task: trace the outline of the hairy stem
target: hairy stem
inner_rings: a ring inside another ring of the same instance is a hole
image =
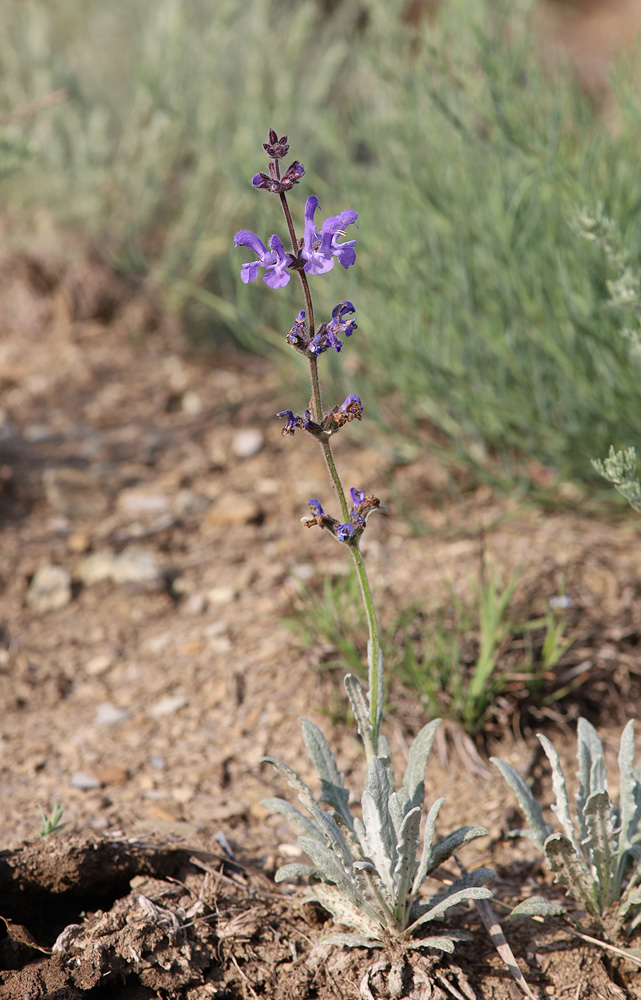
[[[349,546],[358,577],[369,628],[368,661],[370,716],[372,742],[376,754],[384,699],[382,660],[379,628],[366,570],[360,550],[357,543]],[[334,459],[330,440],[321,440],[320,445],[328,472],[339,501],[344,522],[349,522],[349,512],[344,489]],[[323,417],[322,395],[317,357],[312,355],[309,359],[309,373],[311,388],[311,410],[315,421],[321,424]],[[303,270],[296,270],[301,282],[307,310],[309,332],[312,338],[315,333],[315,321],[313,303],[307,275]],[[298,256],[298,243],[292,216],[285,192],[280,192],[279,197],[287,225],[294,255]],[[279,162],[275,160],[276,174],[280,177]]]
[[[368,623],[369,634],[368,655],[368,679],[369,687],[370,719],[374,752],[378,752],[378,740],[383,711],[384,691],[380,632],[373,599],[365,566],[358,544],[350,546],[350,550],[358,578]]]

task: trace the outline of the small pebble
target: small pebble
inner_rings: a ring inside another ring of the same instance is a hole
[[[71,533],[67,540],[67,546],[70,551],[77,554],[84,554],[90,547],[90,540],[89,536],[83,533]]]
[[[71,776],[70,781],[71,787],[87,790],[93,789],[101,787],[101,783],[99,779],[83,772],[75,772]]]
[[[95,717],[95,724],[109,726],[117,724],[125,720],[129,717],[129,713],[125,710],[119,709],[111,703],[105,702],[98,706]]]
[[[203,629],[202,633],[205,638],[212,638],[220,636],[226,632],[229,626],[227,622],[221,619],[208,625]]]
[[[246,459],[254,456],[260,452],[264,447],[265,439],[263,433],[259,429],[253,428],[246,428],[236,432],[232,441],[232,452],[239,458]]]
[[[150,765],[154,768],[158,770],[164,770],[166,767],[166,758],[162,756],[158,755],[150,756]]]
[[[234,600],[236,594],[233,588],[224,586],[220,586],[212,588],[208,591],[206,596],[208,604],[221,605],[229,603]]]
[[[107,551],[100,551],[92,554],[81,560],[76,570],[76,574],[79,580],[87,586],[90,586],[111,578],[113,564],[114,558],[113,554]]]
[[[144,646],[147,651],[154,655],[161,654],[172,641],[173,636],[171,631],[166,631],[150,637],[145,641]]]
[[[262,519],[262,510],[256,500],[251,496],[233,493],[227,493],[221,495],[213,505],[209,507],[205,515],[206,520],[213,525],[243,525],[258,522]]]
[[[188,699],[180,695],[163,697],[148,708],[148,714],[154,718],[158,718],[173,714],[180,709],[188,704]]]
[[[108,500],[96,476],[92,471],[72,468],[48,468],[42,476],[47,500],[56,512],[70,518],[96,516],[104,513],[108,505]]]
[[[202,592],[194,592],[185,601],[182,607],[184,613],[192,615],[199,615],[203,613],[206,607],[207,600],[205,596]]]
[[[198,393],[192,390],[188,390],[183,394],[181,402],[182,408],[184,412],[191,416],[195,416],[201,413],[203,409],[203,404],[201,398]]]
[[[137,517],[148,515],[156,515],[164,513],[169,509],[169,501],[167,497],[161,494],[153,492],[146,489],[134,488],[122,490],[117,499],[117,506],[124,513],[130,516]]]
[[[142,549],[136,546],[130,546],[114,559],[111,574],[114,581],[118,583],[158,583],[162,577],[155,553],[150,550]]]
[[[91,676],[98,676],[106,672],[112,666],[113,658],[108,654],[98,654],[86,662],[85,667],[85,672]]]
[[[40,614],[61,609],[70,603],[72,595],[70,574],[62,567],[50,565],[41,567],[37,570],[31,582],[27,595],[27,603],[36,613]]]

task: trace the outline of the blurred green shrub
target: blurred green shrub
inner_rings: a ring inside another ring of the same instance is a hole
[[[640,114],[633,58],[620,66],[615,80],[616,122],[598,117],[564,74],[547,79],[532,44],[528,3],[447,0],[436,18],[413,30],[402,24],[396,6],[380,0],[337,3],[329,10],[312,0],[136,0],[112,0],[5,0],[0,48],[0,113],[57,87],[67,87],[71,100],[24,125],[38,153],[28,168],[4,183],[10,205],[26,211],[43,203],[61,220],[79,225],[117,266],[151,275],[192,334],[235,338],[253,348],[279,342],[300,305],[289,293],[263,298],[259,320],[249,312],[238,272],[241,262],[231,249],[232,232],[249,224],[265,238],[274,230],[269,199],[252,191],[248,179],[262,164],[254,140],[271,125],[289,134],[294,157],[305,151],[305,192],[316,192],[326,213],[350,206],[359,212],[359,265],[349,271],[346,293],[358,306],[359,333],[369,340],[366,367],[350,343],[352,385],[387,424],[411,434],[426,423],[444,433],[454,450],[473,462],[539,460],[571,475],[586,476],[591,456],[641,436],[641,409],[638,405],[639,362],[618,332],[622,319],[604,304],[611,267],[598,248],[577,237],[573,221],[582,206],[602,203],[634,257],[639,251],[638,139]],[[334,305],[334,282],[319,284],[319,312]],[[347,203],[336,201],[339,179]]]

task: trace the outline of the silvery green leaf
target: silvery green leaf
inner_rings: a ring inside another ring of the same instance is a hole
[[[277,871],[274,877],[275,882],[279,882],[301,878],[305,878],[314,877],[323,878],[323,874],[319,869],[299,863],[292,863],[280,867]]]
[[[635,788],[637,784],[634,774],[634,758],[635,754],[634,735],[634,721],[630,719],[622,733],[618,760],[620,773],[619,810],[620,829],[619,840],[619,865],[625,852],[634,841],[641,819],[641,806],[635,799]]]
[[[381,938],[381,924],[365,901],[355,904],[340,891],[335,885],[322,882],[312,884],[305,898],[316,900],[333,915],[335,922],[351,928],[365,937],[373,939]]]
[[[261,762],[267,762],[272,764],[278,772],[284,776],[290,785],[297,793],[299,799],[307,809],[316,806],[316,800],[309,788],[292,768],[285,764],[271,757],[268,756],[261,758]]]
[[[418,844],[421,821],[421,806],[417,806],[406,815],[401,827],[396,847],[397,859],[394,871],[394,882],[396,886],[396,897],[399,907],[405,907],[405,903],[418,870]]]
[[[397,841],[398,840],[405,815],[402,803],[397,793],[396,792],[392,792],[389,797],[389,812]]]
[[[623,895],[618,909],[622,920],[626,918],[629,912],[636,907],[641,907],[641,887],[638,886],[630,891],[626,891]]]
[[[408,936],[412,933],[420,926],[441,916],[450,908],[459,903],[480,899],[487,899],[492,897],[491,891],[483,887],[471,887],[452,894],[443,899],[420,916],[414,923],[410,925],[404,933]]]
[[[608,792],[603,790],[591,794],[585,805],[584,816],[586,827],[588,832],[584,844],[596,873],[598,881],[599,909],[602,914],[608,909],[613,898],[611,892],[614,887],[616,867],[616,843],[612,825],[611,804]]]
[[[434,869],[430,867],[432,856],[432,850],[435,826],[438,813],[446,798],[442,797],[435,801],[430,810],[426,819],[423,838],[423,849],[420,863],[413,884],[410,899],[415,897],[428,874]]]
[[[533,896],[519,903],[512,911],[506,920],[509,920],[525,917],[547,917],[561,915],[565,913],[565,908],[562,903],[554,901],[538,896]]]
[[[377,755],[381,760],[385,767],[387,772],[391,789],[395,788],[395,779],[391,751],[387,737],[383,734],[379,734],[378,741]]]
[[[297,839],[302,849],[309,857],[315,867],[321,870],[323,877],[338,887],[345,896],[354,903],[358,903],[360,894],[346,872],[341,861],[327,845],[314,839],[302,836]]]
[[[550,740],[542,734],[537,734],[539,740],[550,763],[552,770],[552,779],[556,802],[552,808],[565,830],[567,838],[573,846],[576,852],[580,855],[580,846],[577,840],[573,822],[570,815],[569,802],[565,779],[558,754]]]
[[[364,745],[367,760],[369,761],[375,752],[372,740],[371,729],[368,707],[363,689],[357,677],[352,674],[347,674],[344,679],[344,684],[358,728],[359,734]]]
[[[286,800],[275,797],[262,800],[261,804],[271,811],[281,814],[297,832],[321,840],[323,839],[322,831],[318,828],[314,822],[300,812]]]
[[[583,812],[588,798],[594,792],[607,790],[607,782],[602,743],[595,729],[587,720],[580,718],[577,725],[577,754],[578,766],[577,777],[579,781],[579,786],[577,794],[577,812],[579,827],[579,837],[582,842],[587,834]]]
[[[455,946],[455,942],[460,939],[456,937],[448,935],[434,936],[405,942],[405,947],[409,949],[417,950],[425,948],[432,948],[449,954],[453,953]]]
[[[598,916],[598,906],[594,882],[582,856],[578,854],[570,840],[562,834],[558,833],[550,836],[545,842],[544,851],[550,869],[556,877],[557,882],[565,886],[571,896],[577,901],[583,903],[590,914]]]
[[[544,820],[541,808],[524,779],[512,765],[495,757],[489,758],[498,768],[506,782],[515,794],[520,807],[530,827],[529,834],[534,842],[542,849],[546,839],[553,831],[553,825],[548,823]]]
[[[344,776],[338,770],[333,752],[319,727],[309,720],[302,718],[301,725],[304,741],[310,759],[317,771],[322,787],[321,800],[333,807],[338,815],[348,828],[353,829],[353,818],[349,810],[349,792],[344,786]]]
[[[323,937],[321,940],[323,944],[347,947],[359,947],[371,949],[382,948],[383,945],[381,941],[354,934],[336,933]]]
[[[430,901],[430,907],[432,907],[441,901],[449,898],[452,894],[456,894],[465,889],[481,886],[495,878],[495,872],[488,868],[480,868],[466,873],[452,883],[434,896]]]
[[[392,926],[395,919],[392,907],[392,899],[378,872],[371,863],[363,862],[358,862],[354,864],[353,873],[354,879],[363,897],[370,906],[371,910],[375,914],[381,925]]]
[[[482,827],[463,827],[454,831],[441,840],[433,847],[429,866],[428,867],[428,873],[434,871],[444,862],[450,858],[455,851],[465,844],[476,838],[487,835],[488,831]]]
[[[353,859],[345,838],[341,829],[332,815],[316,806],[314,806],[309,810],[316,821],[318,828],[322,833],[330,849],[337,858],[341,860],[345,871],[351,871]]]
[[[354,832],[358,840],[362,854],[367,854],[367,837],[365,828],[362,820],[358,817],[354,817]]]
[[[424,779],[426,770],[437,729],[442,719],[435,719],[422,728],[414,740],[410,748],[407,766],[403,780],[403,786],[407,792],[409,797],[410,809],[417,805],[422,807],[424,800]]]
[[[384,664],[383,655],[379,644],[377,647],[377,654],[376,659],[372,643],[368,640],[367,648],[369,675],[368,676],[376,679],[376,690],[379,692],[377,717],[372,720],[372,726],[377,742],[383,713],[384,671]],[[374,747],[375,752],[378,747]],[[370,699],[372,693],[370,690]]]
[[[367,853],[374,863],[389,893],[393,895],[393,870],[396,860],[396,837],[389,811],[390,788],[386,770],[378,757],[374,756],[368,765],[365,790],[361,800],[364,826],[366,830],[368,849]]]

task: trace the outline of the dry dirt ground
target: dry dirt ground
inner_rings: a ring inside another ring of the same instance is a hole
[[[328,712],[341,693],[282,622],[303,579],[311,588],[342,567],[344,554],[328,536],[299,524],[308,497],[329,497],[323,467],[313,441],[281,437],[276,410],[304,405],[304,381],[286,391],[263,361],[237,357],[190,358],[180,337],[131,286],[85,260],[64,270],[27,259],[7,261],[0,270],[0,552],[0,792],[0,998],[218,997],[336,998],[387,996],[384,971],[364,976],[381,955],[333,950],[322,944],[325,915],[271,879],[278,864],[296,857],[290,829],[260,803],[266,796],[289,794],[261,758],[267,752],[296,766],[314,787],[314,778],[301,754],[298,717],[307,714],[326,730],[354,789],[362,776],[362,759],[350,724]],[[504,839],[517,822],[510,794],[485,764],[484,752],[499,753],[536,777],[546,802],[551,792],[530,731],[545,725],[572,770],[573,721],[582,710],[600,724],[613,772],[621,725],[639,712],[640,563],[638,522],[632,517],[612,524],[558,509],[550,513],[461,480],[453,502],[447,473],[426,452],[410,464],[398,464],[385,436],[366,443],[363,427],[348,427],[338,437],[336,454],[347,484],[369,489],[389,504],[391,516],[370,521],[363,545],[376,593],[385,603],[440,606],[449,585],[465,600],[477,571],[480,547],[505,576],[520,566],[520,592],[545,600],[563,591],[572,601],[575,642],[559,669],[581,683],[551,712],[533,704],[506,719],[475,752],[450,727],[429,764],[429,800],[446,794],[439,832],[481,822],[490,832],[462,857],[469,867],[487,863],[497,870],[497,913],[532,891],[553,891],[526,843]],[[535,995],[573,999],[641,997],[641,974],[633,966],[571,936],[566,928],[541,925],[506,932]],[[473,935],[452,958],[414,957],[404,970],[403,997],[514,998],[520,994],[472,910],[455,916]],[[424,706],[392,681],[393,716],[385,724],[394,753],[402,760],[412,736],[426,720]],[[49,812],[60,802],[67,827],[47,839],[38,839],[39,805]],[[414,532],[402,510],[412,510],[423,530]]]

